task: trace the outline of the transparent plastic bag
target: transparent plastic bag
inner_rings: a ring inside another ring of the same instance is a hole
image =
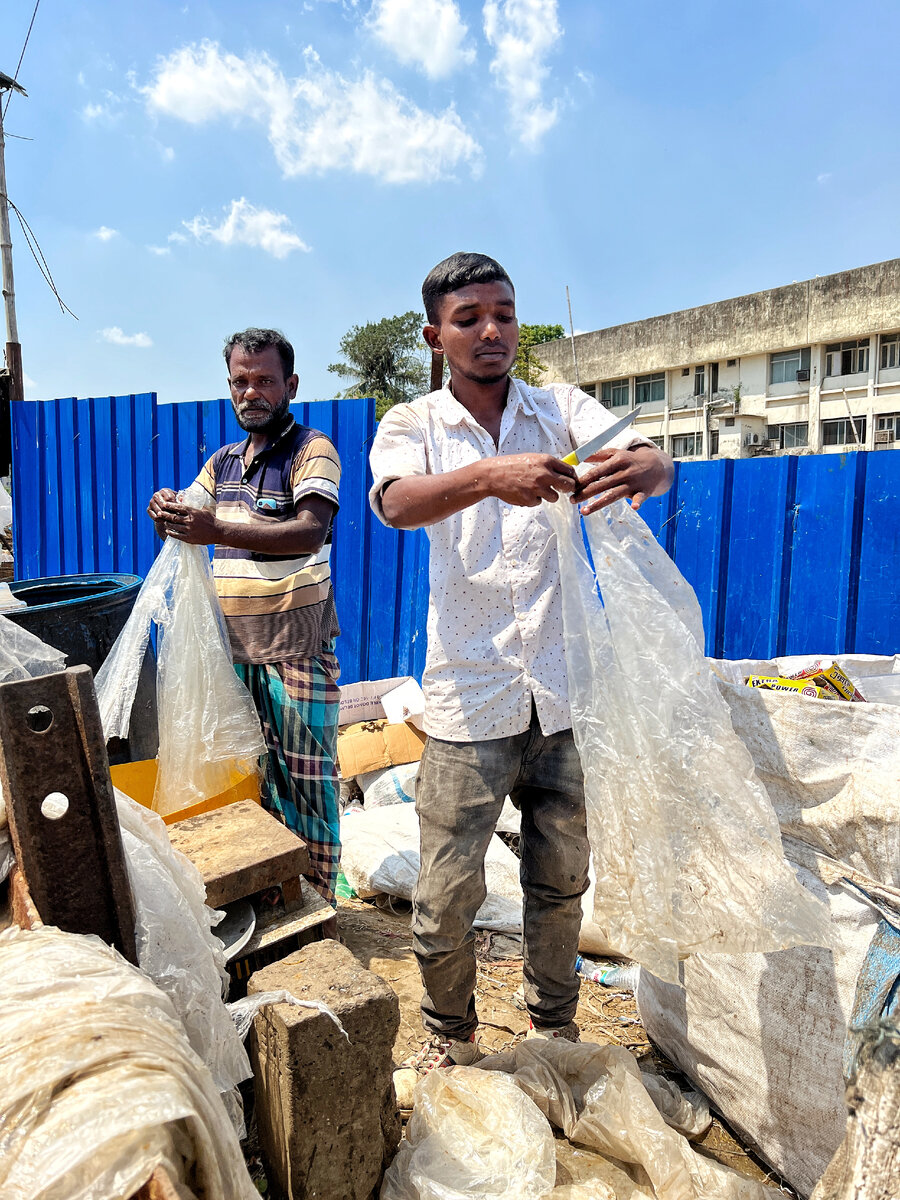
[[[486,1059],[479,1068],[486,1073],[507,1072],[547,1118],[573,1144],[591,1149],[606,1159],[635,1168],[640,1190],[632,1191],[632,1184],[615,1188],[614,1195],[649,1195],[658,1200],[764,1200],[778,1193],[695,1153],[686,1138],[671,1127],[649,1094],[634,1056],[623,1047],[588,1043],[571,1044],[561,1039],[554,1041],[525,1040],[509,1052]],[[610,1177],[603,1164],[596,1167],[601,1180]],[[667,1096],[663,1103],[670,1110],[672,1097]]]
[[[164,815],[198,803],[227,790],[242,776],[258,772],[258,760],[266,751],[259,718],[249,693],[233,670],[228,636],[216,594],[207,549],[168,538],[147,575],[129,619],[98,674],[95,683],[105,737],[126,738],[139,675],[153,622],[158,626],[157,688],[159,719],[159,766],[152,808]],[[201,508],[205,494],[192,486],[182,497],[184,503]]]
[[[400,1149],[385,1177],[379,1200],[539,1200],[550,1193],[556,1178],[554,1139],[546,1119],[525,1093],[507,1076],[480,1071],[476,1068],[456,1067],[429,1073],[416,1087],[414,1108]]]
[[[160,1163],[195,1195],[234,1200],[259,1200],[245,1166],[239,1143],[209,1071],[190,1047],[170,1001],[151,980],[96,937],[67,934],[45,926],[31,932],[12,928],[0,935],[0,1195],[6,1200],[118,1200],[133,1195]]]
[[[0,614],[0,683],[12,682],[66,670],[66,656],[8,618]]]
[[[703,653],[702,619],[693,591],[630,505],[621,502],[588,518],[584,524],[597,577],[586,552],[577,507],[563,502],[546,506],[558,543],[573,732],[584,769],[589,831],[596,873],[594,918],[614,952],[641,963],[662,980],[678,982],[678,959],[692,953],[772,951],[803,943],[830,945],[826,908],[801,885],[784,857],[777,818],[746,747],[733,731],[729,710]]]
[[[183,1024],[192,1047],[207,1065],[220,1092],[227,1095],[252,1074],[249,1060],[223,999],[228,981],[222,944],[211,930],[221,915],[208,907],[203,879],[194,864],[172,846],[161,818],[116,790],[116,804],[136,913],[135,929],[139,966],[170,999]],[[229,1099],[239,1136],[243,1131],[242,1105]]]

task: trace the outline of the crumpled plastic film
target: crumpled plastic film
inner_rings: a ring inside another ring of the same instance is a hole
[[[0,935],[0,1194],[7,1200],[119,1200],[132,1195],[161,1163],[196,1195],[232,1200],[250,1200],[258,1196],[247,1172],[237,1137],[207,1068],[190,1047],[170,1000],[144,975],[96,937],[67,934],[45,926],[32,932],[11,928]]]
[[[258,760],[266,751],[260,721],[249,693],[233,670],[230,648],[206,548],[168,538],[146,577],[129,618],[95,680],[102,724],[106,738],[127,736],[140,671],[153,623],[158,627],[157,689],[159,720],[159,766],[152,807],[163,815],[197,804],[230,788],[242,776],[258,772]],[[183,503],[202,508],[206,494],[194,484],[182,496]]]
[[[635,1057],[624,1047],[586,1043],[572,1044],[561,1039],[554,1041],[525,1040],[509,1052],[486,1059],[478,1068],[486,1074],[506,1072],[571,1143],[588,1148],[616,1164],[632,1167],[637,1178],[609,1189],[614,1197],[652,1196],[657,1200],[767,1200],[779,1192],[748,1179],[694,1152],[686,1138],[670,1127],[648,1093]],[[597,1163],[598,1181],[608,1183],[611,1174],[603,1163]]]
[[[45,643],[35,635],[0,613],[0,683],[12,682],[65,670],[66,655]]]
[[[827,909],[801,885],[784,857],[777,818],[746,747],[733,731],[729,711],[703,653],[702,621],[694,593],[640,518],[624,501],[584,521],[596,575],[586,554],[578,508],[566,502],[545,506],[557,535],[573,731],[584,770],[589,834],[596,868],[595,921],[617,953],[641,963],[662,980],[678,983],[678,959],[697,952],[769,952],[804,943],[830,945]]]
[[[489,1197],[493,1200],[537,1200],[549,1194],[555,1183],[556,1171],[554,1140],[546,1119],[523,1091],[507,1076],[485,1073],[476,1068],[456,1067],[429,1073],[416,1088],[414,1109],[407,1127],[406,1137],[384,1179],[379,1200],[478,1200]]]
[[[349,1044],[350,1039],[342,1023],[330,1007],[321,1001],[308,1001],[300,1000],[287,990],[282,989],[274,991],[255,993],[228,1005],[227,1008],[234,1025],[237,1035],[242,1041],[246,1038],[255,1017],[263,1006],[279,1003],[287,1003],[298,1007],[314,1009],[329,1016]]]
[[[222,944],[211,930],[219,915],[206,906],[203,880],[195,865],[171,845],[162,820],[116,789],[116,804],[136,913],[135,931],[139,965],[170,999],[183,1024],[192,1047],[208,1067],[220,1092],[227,1095],[252,1074],[250,1062],[223,999],[228,980]],[[240,1104],[229,1103],[239,1135],[243,1133],[243,1118]]]

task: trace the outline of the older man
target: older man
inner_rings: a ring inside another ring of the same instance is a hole
[[[262,803],[309,845],[311,883],[333,906],[340,851],[337,776],[335,756],[339,702],[338,665],[332,646],[339,631],[330,574],[331,525],[338,506],[340,463],[335,447],[324,434],[296,423],[288,408],[297,391],[293,348],[279,331],[251,328],[231,336],[223,347],[234,413],[247,438],[214,452],[197,479],[210,499],[206,508],[192,509],[180,503],[171,488],[154,493],[147,510],[159,533],[192,544],[214,544],[213,571],[238,674],[249,689],[259,713],[268,749]]]

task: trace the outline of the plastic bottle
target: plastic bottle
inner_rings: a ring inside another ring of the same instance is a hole
[[[635,992],[638,984],[640,968],[639,964],[631,964],[627,966],[606,967],[578,955],[575,964],[576,974],[588,980],[610,988],[615,988],[621,991]]]

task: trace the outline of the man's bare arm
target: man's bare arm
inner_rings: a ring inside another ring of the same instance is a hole
[[[560,492],[573,493],[577,485],[577,476],[573,468],[550,455],[535,454],[503,455],[482,460],[453,471],[439,474],[404,476],[388,482],[382,490],[382,511],[388,524],[394,528],[414,529],[431,525],[488,497],[494,496],[513,505],[536,506],[544,499],[555,503]]]
[[[664,494],[670,488],[674,474],[674,464],[669,456],[654,446],[639,444],[627,450],[602,449],[586,460],[589,465],[580,478],[581,486],[572,498],[581,508],[582,514],[587,515],[609,505],[622,498],[629,498],[632,506],[636,511],[647,497]]]
[[[323,497],[309,496],[302,501],[294,518],[283,521],[256,521],[240,524],[218,520],[213,509],[195,509],[170,500],[159,506],[155,523],[166,535],[191,544],[217,545],[275,556],[300,556],[318,552],[324,544],[335,508],[334,504]]]

